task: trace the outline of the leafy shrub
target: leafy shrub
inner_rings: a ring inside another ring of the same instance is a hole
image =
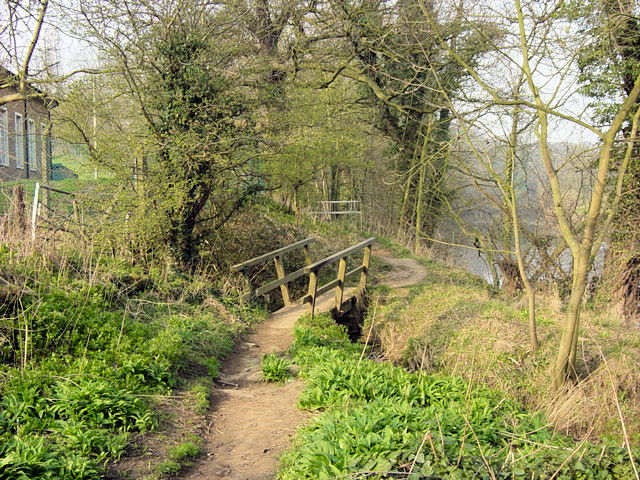
[[[15,436],[3,445],[0,444],[0,478],[11,480],[46,480],[50,479],[91,480],[100,478],[95,462],[85,456],[70,452],[65,455],[60,455],[47,445],[43,437],[33,436],[24,437],[20,436]]]
[[[215,357],[210,357],[205,360],[205,363],[207,367],[207,371],[210,377],[215,380],[219,378],[219,374],[220,364],[219,360]]]
[[[155,427],[155,421],[148,408],[140,399],[125,391],[119,390],[106,381],[82,379],[75,383],[64,382],[58,384],[54,390],[56,396],[51,402],[49,409],[57,418],[80,418],[89,425],[96,426],[122,432],[134,430],[143,432]]]

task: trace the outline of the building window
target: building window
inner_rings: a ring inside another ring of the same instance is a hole
[[[39,166],[37,162],[35,123],[34,119],[28,119],[27,126],[28,155],[28,161],[30,170],[37,170]]]
[[[24,127],[22,115],[18,113],[15,113],[15,123],[14,127],[15,137],[15,146],[16,168],[20,169],[24,168]]]
[[[8,113],[6,109],[0,109],[0,166],[9,166],[9,149],[8,126]]]

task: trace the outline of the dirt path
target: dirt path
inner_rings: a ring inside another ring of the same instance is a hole
[[[266,480],[272,478],[277,469],[277,456],[287,448],[297,428],[310,414],[296,409],[297,399],[304,386],[301,380],[295,379],[283,385],[263,383],[261,379],[260,367],[263,354],[285,351],[291,344],[293,337],[293,327],[297,319],[309,310],[307,306],[292,305],[276,312],[258,326],[245,342],[238,344],[223,367],[221,378],[223,382],[215,392],[208,433],[205,443],[207,458],[191,470],[185,479]],[[374,249],[374,256],[389,264],[391,269],[382,283],[395,288],[406,286],[420,282],[426,275],[426,269],[413,259],[397,259],[388,252]],[[327,311],[333,306],[334,294],[330,292],[317,300],[316,311]]]

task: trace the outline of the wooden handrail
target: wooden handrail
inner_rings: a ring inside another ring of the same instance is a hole
[[[309,245],[317,240],[310,237],[273,251],[267,253],[231,267],[231,271],[242,273],[246,281],[249,288],[249,292],[241,296],[241,301],[247,301],[256,295],[263,295],[280,286],[284,304],[287,305],[291,304],[290,296],[287,284],[305,274],[304,270],[300,269],[287,275],[285,272],[282,260],[283,255],[302,247],[304,250],[305,264],[311,264],[311,258],[309,250]],[[251,286],[248,274],[248,269],[252,266],[269,261],[274,260],[276,272],[278,279],[260,287],[254,290]]]
[[[321,287],[318,288],[316,292],[316,297],[317,297],[325,293],[338,286],[341,280],[335,279]],[[366,271],[366,267],[364,265],[360,265],[360,266],[349,272],[345,274],[344,281],[354,277]],[[301,303],[309,303],[313,301],[311,293],[300,298]]]
[[[283,277],[266,284],[256,289],[255,292],[256,295],[261,295],[267,293],[272,290],[282,285],[290,282],[305,275],[304,268],[301,268]]]
[[[265,254],[251,259],[242,263],[231,266],[231,271],[238,272],[245,270],[254,265],[268,261],[298,248],[306,246],[317,241],[311,237],[300,241]]]
[[[327,257],[304,268],[305,273],[309,274],[309,283],[308,294],[302,298],[303,303],[310,303],[313,317],[316,301],[317,297],[335,288],[336,292],[335,301],[335,307],[338,312],[341,312],[344,295],[346,280],[360,273],[360,280],[358,288],[361,294],[365,290],[369,267],[372,247],[370,246],[377,240],[374,236],[353,246]],[[318,286],[319,280],[318,269],[335,262],[339,262],[337,278],[323,286]],[[361,266],[349,272],[346,272],[347,259],[348,255],[355,253],[364,249],[363,261]]]
[[[307,274],[318,270],[322,267],[338,261],[343,258],[364,248],[371,245],[376,241],[376,237],[372,237],[368,239],[348,248],[334,254],[325,258],[305,267],[303,271]]]
[[[341,311],[344,298],[346,280],[361,275],[358,288],[361,293],[365,290],[371,255],[371,245],[377,240],[374,236],[316,262],[312,263],[308,245],[315,242],[315,238],[308,238],[249,260],[231,267],[231,271],[242,272],[249,286],[249,292],[241,297],[244,302],[257,295],[262,295],[280,287],[285,305],[291,304],[288,287],[288,283],[305,275],[309,276],[308,293],[299,300],[303,303],[311,303],[312,315],[315,309],[316,298],[332,289],[336,290],[335,306],[337,310]],[[251,287],[248,275],[249,267],[250,267],[273,259],[276,269],[277,279],[255,289]],[[282,260],[283,255],[299,248],[304,248],[306,266],[288,274],[286,274]],[[339,262],[337,278],[322,286],[319,285],[319,276],[318,271],[322,268],[335,262]],[[347,273],[347,257],[364,249],[362,264]]]

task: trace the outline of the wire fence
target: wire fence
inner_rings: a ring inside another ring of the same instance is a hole
[[[20,184],[14,185],[9,188],[3,186],[0,190],[0,232],[5,233],[19,233],[34,240],[38,230],[51,232],[68,231],[74,226],[80,225],[81,219],[80,210],[74,193],[37,182],[30,184]]]

